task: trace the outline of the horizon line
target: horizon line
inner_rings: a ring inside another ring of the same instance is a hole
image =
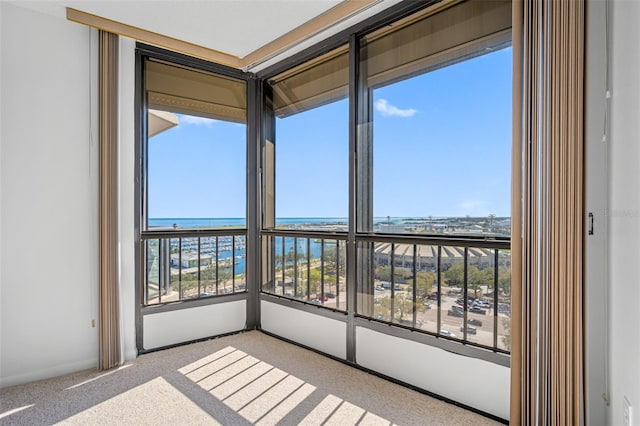
[[[475,216],[467,215],[462,216],[458,215],[440,215],[418,216],[413,215],[411,216],[374,216],[373,218],[379,218],[384,219],[388,218],[401,219],[427,219],[432,218],[436,219],[445,218],[488,218],[490,215],[479,215]],[[232,219],[245,220],[247,217],[150,217],[147,219],[161,219],[165,220],[172,219],[187,219],[191,220],[208,219],[214,219],[218,220],[223,219]],[[279,216],[275,219],[348,219],[348,216]],[[495,219],[511,218],[511,216],[504,216],[494,215]]]

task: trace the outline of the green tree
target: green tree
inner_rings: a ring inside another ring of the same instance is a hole
[[[215,287],[215,274],[216,270],[214,262],[213,263],[206,266],[205,268],[201,269],[201,276],[200,274],[201,282],[201,292],[207,292],[213,290]]]
[[[426,297],[431,293],[433,284],[437,281],[437,276],[435,273],[427,271],[419,271],[416,275],[416,295],[422,298]]]
[[[310,280],[310,289],[311,293],[316,293],[314,294],[319,295],[321,287],[321,272],[319,268],[312,268],[310,271],[309,282]]]
[[[511,349],[511,322],[509,318],[502,318],[502,321],[504,329],[504,333],[502,337],[502,341],[506,349],[510,351]]]
[[[396,297],[394,303],[394,319],[397,321],[404,319],[406,315],[412,317],[413,313],[413,304],[412,300],[405,297]]]
[[[507,295],[511,294],[511,273],[509,268],[505,267],[499,267],[498,283],[498,287],[503,294]]]
[[[461,263],[456,263],[451,266],[448,270],[444,272],[444,277],[447,281],[450,286],[459,286],[464,284],[464,265]]]
[[[374,304],[374,313],[379,319],[388,320],[390,319],[391,305],[391,298],[387,296],[381,298],[375,299]]]
[[[394,322],[412,317],[413,313],[413,303],[411,298],[403,297],[396,297],[393,301],[393,316]],[[391,315],[392,299],[388,296],[374,300],[374,313],[378,316],[387,321],[391,320]]]
[[[196,290],[198,285],[197,274],[193,273],[183,273],[182,276],[181,283],[183,295],[186,294],[193,293],[193,290]],[[176,283],[177,285],[177,280]]]
[[[391,266],[379,266],[375,268],[375,273],[374,271],[375,277],[376,279],[384,281],[391,281]]]
[[[225,263],[225,264],[220,266],[218,270],[218,276],[219,290],[227,287],[227,283],[231,280],[232,276],[232,270],[231,265]]]
[[[394,282],[397,283],[407,283],[411,278],[412,273],[410,269],[408,268],[395,267],[394,270]]]
[[[469,265],[467,269],[467,276],[468,288],[474,292],[474,298],[478,298],[478,292],[481,291],[481,286],[487,283],[485,281],[485,276],[479,268],[473,265]]]
[[[344,276],[346,272],[346,251],[344,243],[340,244],[340,241],[336,241],[336,245],[325,243],[324,254],[325,273],[328,274],[334,275],[338,273],[342,276]],[[339,249],[337,246],[339,243]]]

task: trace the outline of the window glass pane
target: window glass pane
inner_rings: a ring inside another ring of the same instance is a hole
[[[439,334],[450,337],[463,338],[463,328],[465,313],[464,309],[465,305],[464,300],[464,275],[465,251],[463,247],[457,247],[443,246],[441,250],[442,286],[441,307],[442,312],[441,317],[441,325]]]
[[[497,347],[509,351],[511,350],[511,256],[510,251],[504,250],[499,252],[499,267],[497,293],[498,306],[497,319]]]
[[[147,228],[168,227],[180,228],[245,227],[246,184],[246,84],[242,81],[147,59],[145,63],[145,88],[149,108],[147,116],[148,139],[146,157],[146,206]]]
[[[159,240],[154,239],[146,241],[146,271],[145,275],[146,279],[145,294],[146,304],[154,304],[159,303],[160,289],[160,257]]]
[[[415,245],[415,277],[410,282],[416,294],[416,322],[415,327],[420,329],[437,333],[437,317],[438,313],[437,292],[438,285],[437,281],[438,247],[433,245]]]
[[[296,244],[296,239],[288,237],[282,239],[284,240],[283,249],[283,256],[284,262],[282,296],[294,297],[295,286],[294,283],[296,268],[295,264],[296,258],[296,253],[293,251]]]
[[[245,266],[246,256],[246,236],[235,236],[234,239],[235,246],[234,259],[234,272],[235,276],[234,289],[235,292],[242,291],[246,291],[246,270]]]
[[[181,238],[181,247],[182,251],[177,253],[172,256],[172,261],[173,267],[178,269],[181,277],[181,281],[182,297],[186,299],[198,297],[199,286],[198,275],[198,238]]]
[[[301,229],[346,230],[348,210],[348,152],[349,140],[348,127],[349,121],[348,84],[348,53],[345,46],[275,77],[270,81],[274,95],[275,133],[275,207],[277,227]]]
[[[473,342],[486,346],[492,347],[494,343],[494,307],[492,299],[495,274],[494,263],[495,253],[494,249],[469,248],[467,250],[468,255],[467,259],[468,291],[469,304],[467,318],[467,340]]]
[[[459,235],[479,234],[508,236],[510,231],[511,139],[511,88],[512,52],[510,46],[510,7],[508,2],[466,2],[395,30],[389,34],[371,34],[363,44],[362,54],[367,86],[373,150],[372,165],[373,231],[387,233],[413,233]]]

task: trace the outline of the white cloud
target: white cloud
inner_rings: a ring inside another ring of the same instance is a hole
[[[179,117],[179,123],[184,124],[199,125],[210,126],[216,122],[217,120],[201,117],[188,115],[184,115],[180,114]]]
[[[488,205],[487,201],[483,200],[464,200],[457,205],[462,214],[467,214],[471,216],[483,216],[487,215]]]
[[[375,106],[376,110],[384,116],[412,117],[414,115],[418,112],[417,110],[412,108],[406,109],[401,109],[388,103],[388,101],[382,98],[376,101]]]

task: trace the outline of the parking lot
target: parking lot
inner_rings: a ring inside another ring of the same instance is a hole
[[[418,309],[416,316],[416,328],[448,336],[462,339],[464,335],[464,314],[462,305],[456,302],[461,299],[462,292],[458,293],[443,286],[443,294],[441,300],[441,326],[439,331],[437,327],[437,319],[438,313],[437,300],[429,300],[424,302],[424,309]],[[473,313],[470,309],[467,313],[468,326],[467,331],[467,340],[476,343],[491,347],[494,345],[494,308],[492,304],[488,307],[482,307]],[[508,310],[504,309],[504,305],[500,304],[503,308],[499,309],[497,320],[497,344],[499,348],[507,349],[503,338],[509,331],[509,321]],[[375,290],[374,299],[379,302],[374,305],[380,307],[380,300],[386,297],[391,298],[391,289],[381,289]],[[396,300],[411,299],[411,294],[400,286],[400,290],[394,291]],[[394,318],[393,322],[412,326],[412,317],[409,313],[401,318]],[[470,292],[468,296],[472,297],[474,293]],[[388,308],[385,313],[389,313]],[[382,313],[382,309],[378,310]]]
[[[462,290],[443,286],[441,300],[441,325],[439,331],[437,324],[438,311],[437,306],[437,300],[425,300],[420,302],[416,315],[416,328],[454,338],[464,339],[464,315],[462,304],[456,302],[462,299]],[[482,310],[469,309],[467,313],[467,341],[490,347],[494,347],[494,308],[492,302],[489,306],[478,307]],[[389,300],[386,305],[381,300],[392,297],[390,285],[376,282],[374,293],[374,310],[373,317],[389,322],[388,316],[390,311]],[[498,348],[509,350],[504,338],[509,335],[510,312],[508,304],[504,301],[499,304],[497,319],[497,339],[496,343]],[[346,285],[343,278],[340,278],[340,291],[336,291],[336,285],[326,285],[325,293],[331,296],[317,301],[327,307],[346,310],[347,296],[345,289]],[[395,303],[411,302],[411,294],[407,285],[398,284],[394,291]],[[402,325],[413,327],[410,303],[406,303],[410,306],[399,318],[397,305],[393,322]],[[468,297],[473,299],[473,291],[468,291]],[[479,297],[490,302],[491,297]]]

